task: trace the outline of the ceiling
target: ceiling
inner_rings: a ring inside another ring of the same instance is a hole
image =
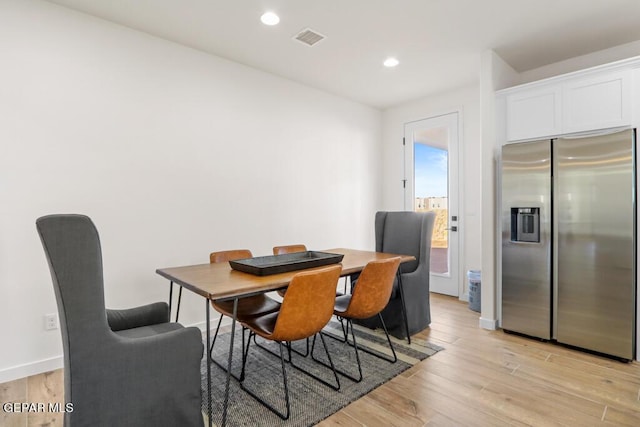
[[[478,81],[481,52],[492,49],[519,72],[640,39],[640,0],[217,0],[48,0],[62,5],[255,68],[380,109]],[[308,27],[327,37],[312,48],[291,38]],[[273,27],[263,25],[259,18],[266,11],[275,11],[281,18],[280,24]],[[401,62],[395,69],[386,68],[381,64],[387,56],[395,56]]]

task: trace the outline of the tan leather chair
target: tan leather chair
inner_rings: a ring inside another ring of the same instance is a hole
[[[354,347],[358,366],[359,377],[357,378],[340,370],[336,369],[341,374],[357,382],[363,381],[362,371],[358,352],[359,348],[356,339],[353,326],[353,319],[363,319],[378,316],[387,338],[388,343],[393,355],[391,359],[363,348],[361,350],[393,363],[397,362],[397,357],[384,322],[380,313],[388,303],[391,295],[395,277],[400,263],[400,256],[383,260],[369,262],[362,271],[354,288],[352,294],[338,296],[335,300],[334,314],[340,318],[346,320],[346,327],[344,331],[344,342]],[[353,343],[348,342],[349,326],[351,330]],[[311,352],[313,356],[313,346]]]
[[[245,391],[284,420],[289,418],[290,408],[283,345],[287,346],[291,363],[291,348],[288,342],[304,339],[314,336],[329,322],[333,313],[335,300],[335,288],[342,269],[340,265],[334,265],[326,268],[298,273],[292,278],[279,311],[247,319],[242,322],[250,331],[249,338],[243,358],[243,364],[240,385]],[[286,413],[282,413],[244,386],[245,372],[250,345],[251,337],[257,335],[267,340],[277,342],[280,352],[285,394],[286,408]],[[333,372],[337,386],[332,385],[308,372],[300,370],[304,373],[337,390],[340,386],[337,374],[333,368]],[[324,338],[320,335],[329,363],[333,366]]]
[[[280,255],[284,254],[302,252],[306,252],[307,250],[306,246],[302,244],[295,244],[293,245],[289,245],[279,246],[273,247],[273,254],[276,255]]]
[[[270,298],[264,294],[260,294],[252,296],[238,299],[236,318],[240,322],[258,316],[278,311],[280,308],[280,303]],[[210,255],[210,263],[218,263],[253,257],[251,251],[244,249],[232,250],[213,252]],[[233,299],[226,301],[211,301],[212,307],[221,314],[211,346],[209,350],[211,354],[216,340],[223,316],[233,317]]]
[[[273,255],[280,255],[292,253],[305,252],[307,251],[307,247],[303,244],[295,244],[291,245],[286,245],[273,247]],[[307,338],[306,343],[306,349],[304,353],[299,352],[295,350],[294,351],[299,354],[305,357],[309,355],[309,341]],[[286,292],[286,289],[282,289],[277,291],[278,295],[279,295],[283,298]]]
[[[306,252],[308,250],[304,244],[296,244],[292,245],[286,245],[273,247],[273,255],[281,255],[285,254],[302,252]],[[285,294],[287,289],[283,289],[276,292],[283,298]]]

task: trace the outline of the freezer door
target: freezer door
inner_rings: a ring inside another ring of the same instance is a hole
[[[550,140],[503,145],[501,162],[502,196],[502,328],[508,330],[550,340],[551,320],[550,277],[551,155]]]
[[[634,252],[635,244],[634,132],[629,130],[603,136],[575,139],[560,139],[554,142],[554,156],[556,184],[555,196],[557,247],[557,320],[556,329],[559,342],[627,359],[633,358],[635,310]]]

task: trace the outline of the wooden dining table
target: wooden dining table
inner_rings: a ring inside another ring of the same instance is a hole
[[[211,338],[210,326],[210,300],[230,300],[234,302],[228,358],[227,374],[223,407],[222,426],[226,424],[232,362],[238,299],[244,297],[286,288],[292,279],[300,270],[264,276],[253,275],[232,269],[228,263],[209,263],[203,264],[157,269],[156,273],[170,281],[170,291],[169,304],[171,309],[173,283],[181,286],[180,291],[184,288],[205,298],[206,310],[207,371],[208,403],[208,412],[209,426],[212,426],[211,371],[211,356],[208,350]],[[361,271],[371,261],[386,259],[399,256],[402,262],[414,261],[415,257],[408,255],[383,253],[342,248],[335,248],[322,251],[343,255],[341,276],[348,276]],[[404,297],[399,273],[398,280],[401,297]],[[175,312],[179,313],[180,296]],[[315,267],[303,271],[311,271],[324,267]],[[403,313],[406,326],[406,313]]]

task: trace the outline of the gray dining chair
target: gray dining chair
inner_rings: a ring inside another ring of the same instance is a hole
[[[431,241],[435,216],[434,212],[409,212],[405,211],[391,212],[382,211],[375,214],[375,232],[376,252],[382,252],[407,255],[413,255],[417,260],[400,264],[398,271],[401,277],[402,287],[400,288],[396,277],[389,302],[381,313],[389,333],[399,338],[406,338],[410,341],[410,336],[425,329],[431,323],[429,290]],[[371,328],[378,328],[382,326],[378,317],[373,317],[355,322]]]
[[[101,247],[98,233],[93,223],[88,217],[80,215],[50,215],[37,219],[36,224],[49,265],[60,318],[64,356],[64,385],[65,401],[73,404],[73,411],[65,413],[64,426],[202,426],[200,364],[204,352],[200,329],[169,322],[169,311],[167,303],[156,303],[126,310],[105,310]]]

